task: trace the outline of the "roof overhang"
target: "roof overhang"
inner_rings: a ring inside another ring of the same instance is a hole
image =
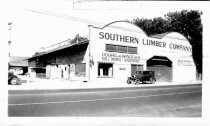
[[[78,42],[65,45],[61,46],[51,50],[42,52],[27,59],[28,60],[36,58],[42,56],[52,53],[58,51],[71,47],[78,46],[76,45],[81,45],[87,43],[89,43],[89,40],[87,39],[83,40],[82,40]]]

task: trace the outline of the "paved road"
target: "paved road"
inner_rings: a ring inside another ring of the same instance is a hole
[[[127,116],[138,117],[201,117],[202,103],[201,105],[202,89],[202,84],[195,84],[191,85],[168,86],[148,87],[140,87],[118,88],[91,89],[71,90],[39,90],[17,91],[9,91],[8,116],[32,116],[36,117],[51,116],[78,116],[82,117],[84,116],[93,117],[91,116],[98,117],[116,116],[121,117]]]

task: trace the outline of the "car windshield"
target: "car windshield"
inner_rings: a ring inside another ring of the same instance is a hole
[[[153,71],[136,71],[136,74],[153,74]]]
[[[144,74],[150,74],[150,71],[144,71]]]
[[[142,74],[144,72],[142,71],[136,71],[136,74]]]
[[[13,72],[8,72],[9,77],[10,76],[13,76],[14,75]]]

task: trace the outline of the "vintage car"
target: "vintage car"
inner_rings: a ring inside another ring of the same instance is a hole
[[[8,72],[8,84],[11,85],[17,85],[21,84],[21,80],[12,72]]]
[[[141,83],[145,83],[148,82],[154,84],[156,80],[155,77],[155,75],[154,71],[136,71],[136,73],[130,77],[128,77],[127,82],[129,84],[133,83],[138,84],[141,82]]]

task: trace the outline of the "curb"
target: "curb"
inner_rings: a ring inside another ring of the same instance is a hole
[[[179,85],[187,85],[198,84],[202,84],[202,82],[201,81],[183,82],[168,82],[170,83],[164,82],[157,82],[154,84],[139,84],[139,85],[123,83],[123,84],[108,85],[100,84],[78,81],[71,81],[70,80],[71,84],[67,83],[68,81],[62,80],[41,80],[32,82],[28,83],[24,83],[23,85],[9,85],[8,90],[72,90],[70,89],[74,90],[91,89],[101,89],[118,88],[128,88],[143,87],[147,87],[162,86]]]

